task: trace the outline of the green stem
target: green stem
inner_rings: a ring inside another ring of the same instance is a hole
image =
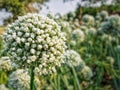
[[[69,88],[69,84],[67,78],[64,74],[65,72],[64,73],[65,69],[66,68],[61,67],[60,70],[63,75],[61,76],[65,85],[67,89],[68,90]]]
[[[79,82],[77,75],[73,66],[72,65],[72,69],[74,77],[78,87],[78,90],[81,90]]]
[[[34,90],[34,71],[35,67],[33,66],[32,65],[31,72],[31,77],[30,86],[30,90]]]

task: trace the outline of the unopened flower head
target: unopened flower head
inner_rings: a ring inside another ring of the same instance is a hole
[[[108,63],[112,65],[113,65],[115,61],[113,57],[107,56],[106,58]]]
[[[104,10],[102,11],[99,13],[98,13],[97,17],[101,18],[100,21],[105,21],[103,20],[107,19],[108,15],[108,12]]]
[[[71,68],[71,66],[77,66],[81,64],[82,61],[83,63],[83,61],[80,56],[76,51],[72,50],[67,50],[65,54],[64,53],[65,57],[65,61],[67,65],[68,64]]]
[[[85,66],[82,70],[81,72],[85,80],[89,80],[93,75],[92,70],[87,66]]]
[[[96,29],[91,27],[92,28],[89,28],[85,33],[88,35],[92,35],[90,36],[96,35],[96,31],[97,33]]]
[[[95,18],[97,22],[98,21],[101,22],[102,21],[102,17],[98,14]]]
[[[84,41],[85,37],[84,32],[81,30],[78,29],[74,30],[71,34],[71,39],[75,41],[80,42]]]
[[[3,35],[4,40],[6,44],[6,46],[5,50],[7,50],[10,56],[11,60],[17,64],[19,65],[17,66],[23,67],[34,66],[40,69],[41,72],[43,70],[46,69],[48,73],[52,68],[60,65],[63,61],[63,54],[65,50],[66,46],[64,40],[65,42],[65,37],[63,33],[61,32],[60,28],[57,23],[53,20],[48,18],[49,17],[42,16],[38,14],[27,14],[27,15],[19,17],[16,21],[7,27],[5,32]],[[42,68],[39,68],[40,65],[42,65]]]
[[[94,26],[95,22],[94,17],[90,15],[86,15],[88,14],[84,15],[82,18],[82,21],[83,25],[90,26]]]

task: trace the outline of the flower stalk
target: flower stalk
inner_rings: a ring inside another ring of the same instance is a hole
[[[30,86],[30,90],[34,90],[34,71],[35,67],[33,65],[31,68],[31,75]]]

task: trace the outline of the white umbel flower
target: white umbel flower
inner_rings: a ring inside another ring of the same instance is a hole
[[[88,30],[88,27],[84,25],[80,26],[80,29],[85,32],[86,31]]]
[[[81,72],[85,80],[89,80],[93,75],[92,70],[87,66],[85,66],[82,70]]]
[[[97,16],[96,16],[98,20],[103,21],[108,18],[108,12],[104,10],[99,13],[98,14]]]
[[[70,67],[73,66],[77,66],[81,64],[82,61],[83,63],[83,61],[80,56],[76,51],[72,50],[67,50],[64,55],[65,55],[65,59],[66,65],[67,63]]]
[[[96,35],[97,31],[96,29],[91,27],[92,28],[89,28],[85,33],[88,35],[92,35],[90,36]]]
[[[33,65],[38,68],[39,65],[41,65],[45,64],[41,70],[40,68],[40,73],[43,69],[45,73],[45,69],[48,73],[51,72],[53,66],[54,67],[55,67],[61,64],[63,59],[63,54],[65,51],[66,46],[65,43],[65,37],[62,33],[59,26],[58,25],[54,20],[47,18],[49,17],[42,16],[38,14],[27,14],[27,15],[20,17],[13,23],[7,27],[4,35],[3,36],[4,40],[6,44],[6,49],[8,52],[12,61],[16,63],[19,67],[26,67],[33,66]],[[12,48],[15,48],[15,50],[10,49]],[[12,34],[13,32],[14,34],[14,38]],[[52,54],[53,56],[51,57],[50,55]],[[49,69],[47,68],[52,67]],[[10,31],[11,33],[9,33]],[[49,58],[48,56],[49,54]],[[13,38],[10,38],[11,37]]]
[[[87,15],[87,14],[83,16],[82,19],[82,24],[86,26],[94,26],[95,22],[95,20],[93,16],[89,15]]]
[[[116,15],[113,15],[109,17],[108,18],[106,21],[102,23],[101,27],[99,28],[99,32],[105,33],[111,35],[115,36],[119,36],[120,34],[120,16]]]
[[[71,38],[73,41],[80,42],[84,41],[85,37],[84,32],[81,30],[78,29],[74,30],[71,34]]]

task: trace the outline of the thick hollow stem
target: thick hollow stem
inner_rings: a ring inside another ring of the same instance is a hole
[[[30,90],[34,90],[34,68],[36,67],[32,66],[31,71],[31,75],[30,86]]]

